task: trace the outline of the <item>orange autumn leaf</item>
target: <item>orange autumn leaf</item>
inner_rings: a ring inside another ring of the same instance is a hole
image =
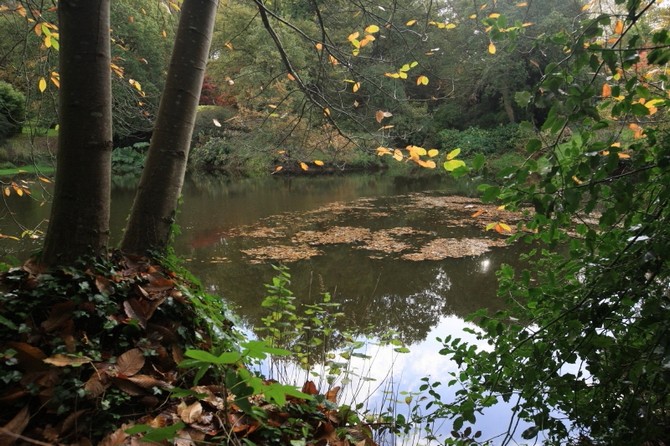
[[[616,24],[615,22],[614,33],[617,34],[622,34],[622,33],[624,29],[624,24],[622,20],[617,20]]]
[[[307,171],[309,169],[308,165],[304,162],[300,162],[300,166],[302,170]]]
[[[611,86],[610,88],[609,84],[605,83],[602,87],[602,97],[605,98],[610,97],[612,93]]]

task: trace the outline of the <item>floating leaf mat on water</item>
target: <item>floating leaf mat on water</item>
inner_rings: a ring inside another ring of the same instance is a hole
[[[323,255],[327,246],[350,245],[352,249],[368,251],[370,258],[381,259],[392,257],[410,261],[437,260],[481,255],[493,248],[505,246],[507,236],[515,231],[514,226],[522,219],[522,214],[482,203],[479,199],[461,196],[413,193],[394,197],[364,198],[349,202],[330,203],[318,209],[305,212],[288,212],[261,219],[257,224],[235,228],[225,232],[224,237],[237,239],[242,246],[240,250],[251,264],[274,262],[290,263]],[[505,235],[486,230],[486,226],[505,227]],[[504,226],[499,226],[497,222],[504,222]]]

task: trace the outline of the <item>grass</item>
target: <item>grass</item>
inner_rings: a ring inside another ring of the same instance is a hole
[[[0,177],[13,176],[24,173],[33,174],[37,173],[46,175],[54,172],[54,155],[55,151],[57,130],[53,129],[32,129],[33,134],[31,134],[31,130],[24,128],[22,133],[10,138],[0,145]]]
[[[4,177],[15,176],[21,174],[36,174],[45,175],[52,174],[55,170],[54,165],[41,164],[36,165],[28,165],[20,167],[6,168],[0,168],[0,177]]]

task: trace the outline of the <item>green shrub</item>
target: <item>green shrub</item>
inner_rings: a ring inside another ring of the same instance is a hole
[[[198,109],[193,134],[194,139],[198,139],[209,136],[221,136],[222,132],[227,129],[226,122],[235,115],[235,111],[228,107],[209,105],[199,106]]]
[[[201,146],[192,148],[190,159],[191,167],[196,170],[207,172],[215,172],[246,173],[249,162],[251,157],[249,151],[244,149],[244,144],[240,141],[234,142],[226,138],[215,137],[211,137]]]
[[[112,172],[115,178],[118,179],[122,177],[127,178],[138,178],[142,171],[146,157],[146,155],[149,144],[143,142],[134,144],[133,146],[116,148],[112,151]]]
[[[0,143],[6,139],[20,132],[25,118],[25,96],[21,92],[17,90],[10,84],[0,80]]]
[[[462,131],[454,129],[447,129],[440,131],[438,135],[440,147],[445,151],[449,151],[459,147],[465,156],[473,155],[478,153],[485,154],[498,154],[515,150],[522,145],[522,137],[518,124],[507,124],[509,125],[495,127],[490,129],[484,129],[477,127],[471,127]]]

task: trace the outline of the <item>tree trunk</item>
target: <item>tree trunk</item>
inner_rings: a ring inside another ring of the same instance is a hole
[[[508,119],[510,123],[515,123],[516,119],[510,91],[509,87],[506,86],[501,89],[502,96],[502,100],[505,112],[506,112]]]
[[[51,215],[45,239],[41,262],[46,265],[71,264],[83,256],[97,256],[106,252],[109,235],[109,220],[111,176],[112,122],[110,58],[110,0],[59,0],[58,7],[60,42],[59,61],[60,81],[59,106],[59,129],[56,179]]]
[[[180,20],[167,78],[146,162],[121,246],[124,251],[137,254],[145,254],[150,250],[161,252],[167,248],[183,183],[196,113],[209,53],[217,6],[217,0],[185,0],[182,6]]]

